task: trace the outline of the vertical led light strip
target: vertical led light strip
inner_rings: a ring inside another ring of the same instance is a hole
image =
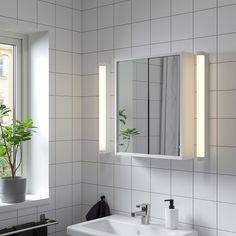
[[[207,123],[208,119],[207,115],[208,105],[208,59],[207,55],[203,53],[199,53],[197,56],[196,75],[197,73],[196,84],[196,96],[197,94],[196,101],[196,120],[197,118],[196,127],[196,143],[196,156],[199,158],[203,158],[207,156],[208,138],[208,131],[207,133],[208,127]]]
[[[106,75],[106,65],[99,65],[99,152],[104,153],[108,152],[107,151],[107,94]]]

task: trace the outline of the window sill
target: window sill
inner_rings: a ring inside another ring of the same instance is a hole
[[[26,201],[19,203],[4,203],[0,201],[0,213],[10,211],[19,209],[24,208],[36,206],[39,206],[49,204],[49,196],[45,196],[33,195],[27,194],[26,197]]]

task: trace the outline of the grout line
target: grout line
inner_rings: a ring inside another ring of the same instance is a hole
[[[195,219],[194,214],[195,216],[194,207],[195,203],[194,198],[195,194],[194,196],[194,190],[195,174],[194,176],[195,170],[194,160],[193,158],[192,165],[192,226],[194,226]],[[194,39],[194,23],[195,19],[194,14],[194,0],[192,0],[192,11],[193,9],[192,18],[192,53],[194,53],[194,46],[195,48]],[[194,96],[194,107],[195,105],[194,111],[196,115],[196,99]],[[194,131],[195,135],[196,133],[196,122],[193,123],[195,123],[194,128],[195,133]],[[195,84],[193,85],[196,85],[196,77],[194,73],[194,80]],[[195,141],[194,143],[196,143],[196,137],[194,137]]]
[[[98,188],[99,182],[98,184],[99,174],[99,167],[98,162],[99,154],[99,150],[97,155],[96,156],[97,161],[96,159],[97,173],[97,181],[96,185],[97,195],[97,200],[99,200],[98,192]],[[96,26],[97,30],[96,34],[97,32],[97,36],[96,45],[97,49],[99,48],[98,39],[99,35],[98,31],[99,25],[98,21],[99,21],[98,11],[98,7],[96,8],[97,16],[97,24]],[[97,51],[96,55],[97,57],[97,63],[98,67],[97,65],[98,69],[97,67],[97,73],[99,73],[99,56]],[[99,124],[99,119],[98,117],[97,124],[99,127],[98,122]],[[96,0],[97,2],[97,7],[98,5],[98,0]]]
[[[219,81],[218,76],[218,65],[219,57],[218,40],[219,36],[218,35],[219,31],[218,18],[219,17],[218,15],[219,7],[218,9],[219,2],[220,1],[216,0],[217,7],[216,14],[216,36],[217,34],[216,41],[216,63],[217,61],[216,68],[216,112],[217,118],[219,117],[218,104],[219,97],[218,93],[218,89],[219,85],[218,86]],[[218,126],[218,118],[216,121],[216,147],[217,145],[216,152],[216,230],[216,236],[218,236],[219,232],[217,231],[219,230],[218,227],[219,225],[218,220],[219,215],[218,214],[218,199],[219,201],[218,190],[219,188],[218,183],[219,179],[218,168],[219,163],[218,159]]]
[[[73,168],[75,163],[74,162],[74,157],[73,159],[74,153],[74,142],[72,141],[71,143],[72,147],[72,160],[73,166],[72,164],[71,171],[72,187],[72,197],[71,195],[72,205],[74,201],[74,191],[73,184],[74,180],[73,179],[74,173],[74,168]],[[71,90],[72,92],[72,116],[74,119],[74,95],[73,88],[74,76],[72,76]],[[72,139],[73,141],[74,134],[74,120],[73,118],[71,130],[72,135]],[[72,44],[72,51],[74,51],[74,35],[72,31],[71,46]],[[72,74],[74,74],[74,57],[72,53]],[[72,30],[73,28],[74,23],[73,20],[73,8],[72,10],[71,18],[72,24]],[[71,215],[72,221],[73,223],[73,210],[72,208]],[[73,6],[73,1],[72,4]],[[78,130],[77,132],[79,132]],[[77,171],[79,171],[78,169]]]
[[[57,153],[56,146],[57,134],[56,129],[57,131],[56,126],[56,122],[57,122],[55,118],[55,145],[54,149],[55,147],[55,162],[57,162]],[[55,216],[56,218],[56,208],[57,210],[56,202],[57,198],[56,193],[56,187],[54,191],[55,196],[54,199]],[[57,80],[55,75],[55,95],[57,95]],[[55,177],[54,175],[55,180],[55,184],[56,186],[57,179],[56,181],[57,173],[57,169],[55,164]],[[56,52],[54,54],[55,66],[55,70],[57,73],[56,64],[57,60],[56,56]],[[56,28],[54,31],[55,36],[54,34],[55,40],[55,48],[56,46],[57,39],[56,34]],[[54,103],[55,109],[55,115],[57,111],[56,102],[56,98],[55,101],[55,105]],[[56,4],[55,6],[55,27],[56,25]],[[49,181],[49,187],[50,185],[50,180]],[[50,174],[49,177],[50,178]],[[56,230],[56,227],[55,228]]]

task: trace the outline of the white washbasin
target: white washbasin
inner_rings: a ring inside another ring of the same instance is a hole
[[[117,215],[113,215],[111,216],[98,219],[73,225],[67,227],[67,234],[73,236],[139,236],[137,235],[144,236],[197,236],[197,232],[193,230],[186,230],[182,229],[172,230],[166,229],[163,225],[152,223],[149,225],[141,225],[141,221],[140,218],[134,218]]]

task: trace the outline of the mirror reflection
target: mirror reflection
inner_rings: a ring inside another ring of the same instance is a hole
[[[117,148],[117,152],[121,152],[147,154],[153,154],[179,156],[180,134],[180,55],[172,55],[170,56],[123,61],[117,62]]]

